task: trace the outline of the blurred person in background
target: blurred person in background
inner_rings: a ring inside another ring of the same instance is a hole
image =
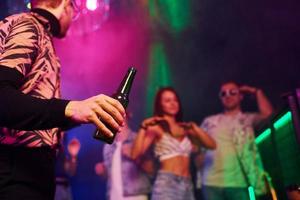
[[[203,170],[205,154],[205,151],[198,147],[199,148],[195,148],[194,152],[192,155],[192,159],[194,166],[195,169],[193,169],[194,177],[193,176],[194,186],[196,188],[194,188],[196,200],[204,200],[202,188],[202,182]]]
[[[106,144],[104,145],[103,154],[103,162],[100,162],[95,165],[95,171],[97,175],[107,178],[107,200],[147,200],[151,192],[151,177],[153,176],[155,168],[153,158],[148,154],[138,161],[132,160],[131,155],[132,144],[136,136],[136,132],[132,131],[128,125],[128,121],[131,116],[127,111],[127,119],[125,125],[122,129],[120,133],[116,137],[116,141],[112,145]]]
[[[132,150],[132,156],[134,159],[138,159],[149,150],[149,148],[153,146],[155,155],[159,160],[159,170],[156,176],[151,196],[151,199],[156,200],[194,200],[194,194],[190,171],[190,157],[193,147],[193,143],[198,146],[202,146],[211,149],[215,149],[216,145],[215,141],[193,122],[182,122],[182,109],[179,97],[174,89],[170,87],[166,87],[159,90],[156,95],[154,109],[154,116],[146,119],[142,122]]]
[[[67,152],[65,152],[65,148],[61,147],[58,152],[56,166],[56,177],[55,181],[56,183],[55,200],[72,200],[72,192],[71,190],[69,178],[75,175],[77,170],[78,162],[78,158],[77,160],[78,155],[81,145],[78,139],[74,138],[68,143],[67,148]],[[65,155],[68,154],[69,156]]]
[[[289,200],[300,200],[300,185],[298,184],[291,184],[293,185],[289,185],[286,187],[286,191],[288,199]]]
[[[244,200],[249,199],[248,189],[249,185],[254,187],[256,194],[264,193],[266,189],[263,179],[264,172],[259,166],[258,162],[260,158],[254,139],[254,126],[261,121],[266,119],[272,114],[273,110],[271,104],[261,89],[248,86],[240,86],[236,83],[231,81],[221,85],[219,93],[219,97],[224,109],[222,113],[205,118],[201,126],[211,137],[215,139],[218,148],[215,150],[206,150],[203,172],[203,189],[205,200]],[[241,104],[245,94],[255,95],[259,111],[256,113],[247,113],[242,111]]]

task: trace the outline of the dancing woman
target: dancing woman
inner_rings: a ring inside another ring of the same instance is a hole
[[[174,89],[169,87],[167,87],[159,90],[155,97],[154,116],[144,120],[141,124],[139,131],[132,150],[132,155],[133,159],[138,159],[153,145],[155,155],[158,159],[160,164],[159,170],[154,185],[151,198],[154,200],[194,200],[193,190],[190,172],[190,155],[192,151],[193,145],[201,146],[210,149],[215,149],[216,145],[215,141],[193,122],[182,122],[182,111],[179,97]]]

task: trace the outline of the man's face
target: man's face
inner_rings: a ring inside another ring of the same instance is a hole
[[[60,19],[59,20],[61,28],[60,35],[59,37],[61,38],[65,37],[70,26],[73,18],[74,16],[74,6],[71,0],[66,0],[66,1],[65,5],[64,10]]]
[[[224,110],[233,110],[240,107],[241,99],[242,101],[242,96],[239,91],[239,87],[234,83],[227,83],[223,85],[222,85],[220,90],[219,95],[220,98],[224,108],[226,109]]]

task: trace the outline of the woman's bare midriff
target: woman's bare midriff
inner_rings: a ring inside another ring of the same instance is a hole
[[[169,172],[179,176],[188,177],[190,177],[189,166],[189,157],[185,156],[177,156],[161,161],[160,162],[160,170],[167,172]]]

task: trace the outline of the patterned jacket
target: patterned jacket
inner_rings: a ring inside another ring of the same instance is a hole
[[[3,128],[0,132],[0,144],[31,147],[54,146],[58,143],[58,139],[59,129],[54,127],[62,126],[66,121],[64,114],[65,107],[68,101],[58,100],[61,96],[60,89],[60,63],[53,46],[51,28],[58,25],[59,26],[58,20],[50,13],[39,8],[37,12],[24,13],[11,16],[0,22],[0,85],[6,85],[1,88],[4,92],[2,92],[1,101],[5,101],[7,107],[1,107],[0,111],[2,115],[0,120],[1,126],[9,127],[11,128]],[[23,93],[10,100],[5,100],[6,97],[12,95],[12,87]],[[7,83],[9,83],[10,90],[5,94]]]

